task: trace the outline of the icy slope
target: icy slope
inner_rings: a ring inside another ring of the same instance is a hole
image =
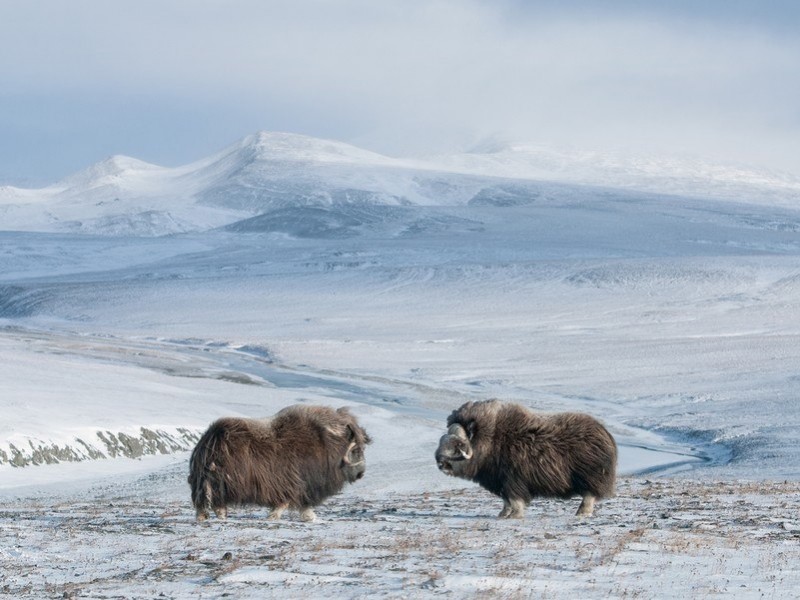
[[[458,154],[428,157],[427,162],[439,169],[456,172],[528,180],[544,180],[642,191],[663,194],[732,200],[754,204],[796,207],[800,202],[800,176],[744,165],[717,163],[702,159],[671,156],[633,155],[615,151],[593,151],[565,148],[557,149],[541,145],[516,143],[488,143],[474,147],[471,151]]]

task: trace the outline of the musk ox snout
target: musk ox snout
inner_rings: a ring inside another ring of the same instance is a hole
[[[455,424],[449,428],[447,433],[441,437],[435,456],[438,468],[446,474],[456,476],[463,471],[464,463],[472,459],[473,455],[473,450],[465,430],[461,425]]]

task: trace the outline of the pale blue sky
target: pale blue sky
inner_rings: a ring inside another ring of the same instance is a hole
[[[399,0],[187,1],[151,0],[0,0],[0,182],[47,183],[113,154],[124,154],[171,167],[201,158],[256,130],[288,131],[339,139],[389,154],[445,151],[468,146],[486,136],[576,146],[671,152],[764,165],[800,173],[800,2],[786,0],[556,1]]]

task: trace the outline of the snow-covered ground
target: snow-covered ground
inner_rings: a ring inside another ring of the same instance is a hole
[[[426,598],[431,597],[474,598],[795,598],[798,582],[800,487],[797,483],[738,484],[670,479],[622,478],[618,497],[604,502],[592,519],[580,520],[573,517],[577,502],[550,501],[532,504],[524,522],[496,519],[500,503],[478,488],[421,491],[381,492],[357,483],[319,509],[317,523],[302,523],[294,514],[277,523],[266,520],[266,510],[237,511],[226,521],[197,525],[185,497],[185,462],[165,466],[162,460],[150,475],[111,478],[78,491],[60,489],[25,501],[4,499],[0,519],[0,559],[3,569],[0,595],[9,598]],[[431,481],[421,472],[417,479]]]
[[[726,181],[737,193],[713,196],[676,171],[670,196],[644,191],[516,179],[511,171],[487,184],[487,173],[426,170],[345,146],[262,135],[170,177],[169,202],[182,197],[186,228],[138,230],[148,237],[122,235],[160,193],[155,183],[149,200],[112,214],[100,196],[37,195],[31,206],[52,202],[74,225],[53,228],[55,214],[24,207],[16,190],[0,221],[0,240],[0,465],[2,594],[12,597],[270,597],[449,596],[566,597],[790,597],[800,585],[800,489],[800,210],[791,204],[791,181],[785,177],[781,203],[769,200],[778,183]],[[297,402],[349,405],[376,442],[367,449],[368,475],[319,509],[320,523],[265,522],[263,509],[236,509],[227,523],[193,524],[186,482],[188,451],[207,423],[221,415],[264,416]],[[447,414],[468,399],[509,399],[543,411],[582,410],[603,419],[620,444],[620,495],[600,505],[594,520],[575,520],[573,502],[535,501],[523,523],[498,522],[499,501],[473,485],[439,474],[432,456]],[[286,188],[294,166],[263,179],[286,155],[318,169],[297,188]],[[134,171],[139,200],[149,167],[117,159],[120,170]],[[343,200],[344,181],[373,182],[368,194]],[[257,186],[248,205],[242,191],[257,180],[279,186],[272,197]],[[310,190],[328,190],[322,201],[292,202]],[[18,226],[26,209],[48,227]],[[71,182],[83,185],[98,174],[85,173]],[[120,175],[115,193],[132,181]]]

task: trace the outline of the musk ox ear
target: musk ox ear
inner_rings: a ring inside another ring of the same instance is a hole
[[[471,421],[467,426],[466,431],[467,435],[467,439],[471,441],[473,438],[475,434],[477,429],[477,425],[475,421]]]

